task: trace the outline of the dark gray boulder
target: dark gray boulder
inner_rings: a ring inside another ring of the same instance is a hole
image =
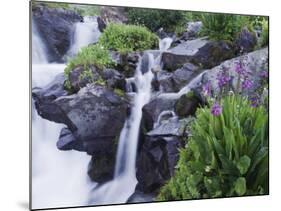
[[[165,51],[162,55],[163,70],[173,71],[180,68],[186,63],[190,62],[191,58],[197,53],[200,48],[206,45],[209,41],[205,38],[200,38],[198,39],[184,42],[180,44],[166,52]]]
[[[53,103],[56,99],[62,96],[66,96],[68,94],[67,93],[64,89],[64,84],[65,78],[63,73],[60,73],[55,77],[53,81],[43,88],[40,88],[36,87],[32,89],[32,96],[35,107],[39,115],[43,118],[45,118],[51,121],[54,121],[58,123],[64,123],[66,120],[70,125],[70,122],[61,110],[59,106]]]
[[[202,78],[202,84],[210,83],[211,89],[213,92],[213,94],[217,94],[221,91],[218,85],[217,76],[222,70],[222,68],[226,69],[229,75],[232,79],[230,85],[233,88],[237,89],[237,85],[238,75],[235,70],[236,66],[242,59],[245,64],[244,67],[245,71],[249,73],[247,78],[253,82],[253,86],[249,89],[243,90],[243,94],[248,95],[254,92],[254,90],[260,87],[260,80],[262,79],[260,76],[261,71],[268,70],[268,48],[262,48],[264,49],[257,50],[247,54],[225,61],[219,65],[205,72]],[[238,91],[242,91],[242,82],[241,84]]]
[[[194,22],[188,22],[187,24],[187,28],[186,30],[180,38],[180,40],[184,40],[185,41],[194,39],[198,37],[200,30],[201,32],[202,26],[203,25],[201,21],[196,21]]]
[[[194,115],[198,107],[202,106],[203,105],[203,101],[201,97],[196,94],[195,95],[195,91],[190,91],[190,92],[184,95],[183,95],[176,101],[175,106],[175,113],[181,118],[187,117],[191,115]]]
[[[137,190],[138,190],[144,193],[153,193],[157,192],[162,185],[172,176],[179,157],[179,149],[185,145],[183,140],[187,138],[188,134],[187,127],[190,121],[190,119],[179,120],[175,118],[171,118],[160,125],[147,133],[145,137],[141,146],[137,160],[137,170],[136,174],[138,181]]]
[[[98,28],[100,32],[103,32],[104,31],[106,27],[106,23],[102,20],[102,18],[98,16],[97,18]]]
[[[59,138],[56,145],[59,150],[70,150],[74,149],[78,151],[85,151],[84,146],[83,148],[83,143],[77,140],[73,135],[71,131],[67,128],[63,128],[60,133]]]
[[[85,74],[85,70],[84,66],[78,66],[71,70],[68,77],[70,84],[71,88],[71,92],[76,93],[82,88],[86,86],[89,83],[91,83],[100,79],[100,75],[97,69],[93,66],[87,67],[89,68],[88,73],[89,74]]]
[[[173,110],[176,100],[177,99],[171,99],[167,98],[157,97],[144,106],[142,110],[143,114],[143,125],[147,131],[152,129],[154,124],[157,120],[161,112],[168,110]]]
[[[100,12],[100,16],[103,21],[107,24],[112,22],[115,23],[125,23],[129,20],[127,20],[126,12],[124,7],[118,7],[102,6]]]
[[[238,35],[235,41],[236,46],[238,51],[241,52],[245,53],[253,51],[257,43],[257,38],[255,33],[250,31],[249,31],[247,27],[244,27],[240,33]]]
[[[134,76],[138,61],[139,61],[140,55],[140,54],[136,52],[123,54],[123,53],[118,52],[114,51],[111,51],[110,53],[113,60],[116,64],[115,68],[127,77],[132,77]]]
[[[47,90],[42,89],[33,93],[33,97],[38,114],[44,118],[56,122],[65,124],[72,133],[75,139],[82,143],[85,151],[89,154],[94,155],[92,154],[103,152],[112,152],[113,142],[119,135],[127,116],[127,112],[129,105],[129,103],[127,99],[116,94],[105,87],[93,84],[90,84],[79,90],[78,94],[68,95],[63,95],[57,98],[46,98],[47,94],[46,95]]]
[[[177,92],[182,88],[187,85],[190,80],[196,75],[199,70],[199,68],[191,63],[186,63],[182,67],[178,69],[173,72],[164,71],[164,70],[158,73],[157,79],[158,79],[160,86],[160,90],[164,92]]]
[[[204,38],[200,38],[182,43],[177,46],[169,51],[163,53],[162,57],[163,69],[170,71],[173,71],[180,68],[187,63],[192,63],[197,66],[203,69],[211,68],[218,65],[223,61],[235,57],[235,46],[231,42],[223,41],[208,41]]]
[[[197,53],[193,56],[192,57],[190,61],[195,64],[202,67],[204,69],[211,68],[218,65],[222,62],[228,59],[234,58],[236,56],[235,51],[235,47],[232,42],[224,41],[213,41],[208,43],[199,49]]]
[[[113,179],[115,164],[115,150],[114,152],[106,153],[97,153],[94,155],[93,155],[88,167],[88,174],[91,179],[92,180],[99,183],[103,183]]]
[[[83,21],[83,17],[73,11],[59,8],[51,8],[39,4],[35,4],[32,8],[32,18],[35,23],[39,33],[46,45],[48,52],[48,57],[50,62],[61,62],[65,54],[68,50],[70,46],[71,42],[71,38],[73,31],[73,25],[77,22]]]

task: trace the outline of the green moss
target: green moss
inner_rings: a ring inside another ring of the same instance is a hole
[[[135,51],[143,51],[143,50],[155,48],[158,44],[158,37],[154,34],[150,32],[147,28],[133,25],[117,24],[112,23],[107,26],[105,30],[102,34],[99,40],[99,43],[108,49],[113,50],[115,50],[124,53]]]
[[[99,79],[94,82],[97,86],[98,85],[105,86],[106,85],[106,81],[100,77],[99,78]]]
[[[107,67],[111,67],[114,66],[114,63],[108,51],[109,50],[104,49],[101,45],[97,44],[95,45],[91,45],[87,47],[82,48],[79,52],[75,57],[68,61],[67,66],[64,71],[64,72],[66,79],[65,86],[66,90],[71,90],[71,85],[69,81],[69,75],[72,70],[76,67],[79,66],[83,66],[84,70],[80,77],[88,77],[92,78],[92,73],[90,69],[90,66],[94,66],[100,70],[101,70]]]
[[[125,92],[123,90],[116,88],[114,90],[114,94],[115,92],[118,96],[123,97],[125,96]]]

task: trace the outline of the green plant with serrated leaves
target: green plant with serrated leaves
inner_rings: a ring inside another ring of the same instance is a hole
[[[180,200],[185,199],[208,198],[251,195],[264,194],[268,194],[268,119],[268,115],[263,106],[253,107],[246,97],[231,95],[223,97],[220,101],[222,108],[221,114],[216,116],[213,115],[210,108],[206,107],[198,109],[196,113],[197,119],[191,124],[191,133],[192,135],[184,148],[180,150],[180,158],[176,167],[175,174],[160,190],[157,200],[161,201],[166,200]]]

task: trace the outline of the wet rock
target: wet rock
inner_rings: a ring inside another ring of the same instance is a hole
[[[172,71],[182,67],[184,64],[190,62],[191,58],[197,53],[199,49],[208,43],[208,42],[205,38],[202,38],[198,39],[184,42],[171,49],[167,52],[164,52],[162,56],[163,69],[165,70]]]
[[[220,90],[217,83],[217,76],[220,71],[224,68],[228,71],[230,77],[232,78],[230,86],[236,89],[237,82],[238,78],[238,74],[235,72],[235,68],[236,64],[242,60],[243,60],[246,65],[244,67],[246,71],[246,72],[250,73],[248,77],[249,80],[253,81],[253,85],[251,89],[244,90],[243,93],[247,95],[252,93],[254,90],[260,86],[260,71],[267,70],[268,70],[268,48],[264,48],[264,49],[259,50],[228,60],[213,68],[209,70],[203,75],[202,80],[202,84],[209,82],[214,93],[214,94],[218,94]],[[242,87],[240,86],[238,91],[241,91]]]
[[[113,153],[98,154],[98,153],[93,156],[89,164],[88,170],[88,174],[92,181],[98,182],[99,183],[103,183],[113,179],[114,174],[115,162],[115,156],[112,156],[116,153],[111,152]]]
[[[112,22],[115,23],[126,23],[128,21],[126,15],[125,8],[123,7],[118,7],[102,6],[101,8],[100,15],[101,19],[107,24]]]
[[[101,71],[101,75],[102,77],[106,82],[107,87],[114,89],[116,88],[125,91],[126,89],[126,81],[124,75],[117,71],[118,70],[112,69],[105,69]]]
[[[188,93],[184,95],[183,95],[179,98],[175,104],[175,112],[180,118],[187,117],[191,115],[194,115],[198,107],[202,106],[203,105],[203,101],[200,98],[200,97],[195,94],[194,91],[192,91]]]
[[[56,145],[59,150],[70,150],[74,149],[78,151],[85,151],[84,146],[83,148],[83,143],[76,140],[71,131],[67,128],[63,128],[60,133],[59,138],[59,139]]]
[[[100,32],[103,32],[106,27],[106,23],[103,21],[101,17],[97,17],[98,28]]]
[[[191,62],[197,65],[202,67],[204,69],[212,68],[213,67],[220,64],[221,62],[235,57],[235,50],[234,46],[231,42],[223,41],[214,41],[208,43],[199,49],[197,53],[192,57]]]
[[[116,64],[116,68],[119,72],[123,73],[126,77],[132,77],[134,76],[138,61],[139,61],[139,53],[134,52],[132,53],[123,54],[115,51],[111,51],[111,56],[113,60]]]
[[[127,116],[127,110],[129,106],[127,99],[119,96],[113,92],[102,86],[91,84],[79,90],[77,94],[62,96],[52,100],[48,99],[45,99],[41,92],[47,92],[44,89],[39,92],[33,93],[36,108],[39,115],[48,120],[65,124],[72,133],[76,140],[82,142],[85,150],[88,154],[94,155],[95,153],[106,152],[112,152],[113,142],[120,133]]]
[[[63,73],[61,73],[56,76],[53,81],[43,88],[33,88],[32,92],[32,96],[37,113],[43,118],[60,123],[64,123],[67,118],[56,104],[53,103],[56,99],[62,96],[66,96],[68,94],[67,93],[64,89],[64,84],[65,78]]]
[[[200,30],[201,32],[202,26],[202,22],[200,21],[196,21],[194,22],[189,22],[187,25],[187,29],[180,38],[180,40],[184,40],[185,41],[194,39],[198,37]]]
[[[254,32],[250,32],[247,27],[244,27],[240,33],[238,35],[236,41],[235,39],[235,43],[237,47],[239,52],[243,52],[244,53],[253,51],[257,43],[257,38],[255,33]]]
[[[182,88],[187,85],[190,80],[192,79],[199,69],[199,68],[191,63],[185,63],[182,68],[180,68],[173,72],[163,71],[159,72],[158,77],[159,83],[162,91],[165,92],[177,92]]]
[[[98,71],[94,66],[90,66],[89,69],[85,70],[86,69],[82,66],[77,66],[79,67],[75,67],[69,74],[69,79],[71,87],[71,91],[74,93],[78,92],[81,88],[85,87],[88,83],[91,83],[100,79],[100,75]],[[89,74],[85,74],[85,71],[89,72],[87,73]]]
[[[38,5],[32,7],[32,18],[35,23],[39,33],[46,45],[50,62],[61,62],[65,54],[68,50],[70,46],[71,42],[71,36],[74,24],[83,21],[83,17],[73,11],[59,8],[49,8],[46,6]]]
[[[144,128],[145,126],[146,130],[150,130],[152,129],[155,122],[157,121],[158,117],[162,111],[168,110],[172,110],[174,107],[176,100],[174,99],[165,98],[157,97],[144,106],[142,110],[143,112],[143,116]]]
[[[201,38],[182,43],[177,46],[173,48],[168,52],[164,52],[162,58],[163,66],[164,70],[173,71],[180,68],[187,63],[192,63],[197,66],[198,66],[202,69],[212,68],[213,67],[220,64],[221,62],[231,58],[235,57],[235,49],[234,45],[230,42],[224,41],[208,41],[205,39]]]
[[[139,190],[145,193],[153,193],[157,192],[160,187],[173,175],[175,167],[179,157],[179,149],[186,143],[182,140],[187,138],[187,132],[186,128],[190,121],[189,119],[179,120],[172,118],[171,119],[160,125],[156,128],[148,132],[144,140],[138,155],[137,164],[137,171],[136,175],[138,180],[137,190]]]

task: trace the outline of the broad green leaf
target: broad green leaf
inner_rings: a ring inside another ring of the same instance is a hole
[[[237,196],[241,196],[245,194],[246,192],[246,181],[244,177],[239,177],[235,182],[234,186],[235,192],[239,195]]]
[[[251,159],[247,156],[246,155],[242,156],[239,160],[236,165],[239,170],[241,175],[243,175],[247,172],[249,168],[251,163]]]

